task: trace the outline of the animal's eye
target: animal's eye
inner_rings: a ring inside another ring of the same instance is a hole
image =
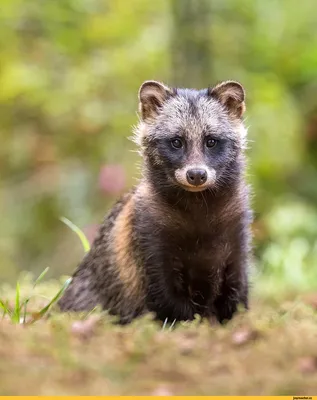
[[[174,148],[178,149],[182,148],[183,144],[181,139],[176,138],[176,139],[171,140],[171,143]]]
[[[212,148],[216,146],[217,142],[217,140],[212,138],[208,138],[206,141],[206,145],[208,148]]]

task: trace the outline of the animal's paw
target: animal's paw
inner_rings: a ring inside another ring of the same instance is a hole
[[[231,320],[233,316],[236,312],[238,307],[238,303],[237,299],[232,299],[234,298],[220,296],[216,301],[215,304],[215,310],[217,318],[220,323]]]

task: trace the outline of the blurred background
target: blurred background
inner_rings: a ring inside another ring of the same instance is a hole
[[[60,0],[51,1],[0,0],[0,185],[0,282],[14,282],[22,270],[39,273],[49,265],[51,276],[57,277],[71,273],[84,254],[77,236],[59,220],[61,216],[67,217],[93,239],[97,226],[112,203],[125,190],[135,184],[139,175],[136,163],[140,161],[130,140],[131,126],[137,123],[137,91],[143,81],[149,79],[161,80],[170,85],[202,88],[222,80],[233,79],[242,82],[247,92],[246,124],[249,128],[250,148],[248,152],[250,163],[248,178],[254,189],[253,203],[255,211],[254,235],[255,259],[254,280],[258,294],[281,295],[317,289],[317,8],[315,0],[284,0],[161,0],[156,2],[147,0]]]

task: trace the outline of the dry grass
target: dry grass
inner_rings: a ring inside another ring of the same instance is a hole
[[[212,327],[205,322],[196,321],[171,328],[167,325],[163,328],[148,317],[143,318],[126,327],[113,325],[107,316],[102,316],[97,312],[89,317],[62,315],[56,312],[30,325],[14,325],[7,317],[0,321],[0,395],[162,395],[166,394],[179,395],[311,395],[317,394],[317,313],[315,307],[294,299],[290,301],[275,303],[253,301],[251,313],[238,316],[225,327]],[[40,290],[54,293],[54,285],[42,285]],[[10,299],[14,302],[14,291]]]

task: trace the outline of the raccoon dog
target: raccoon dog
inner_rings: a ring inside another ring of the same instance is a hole
[[[172,88],[155,81],[145,81],[139,90],[140,112],[140,121],[134,136],[142,157],[142,177],[139,184],[117,202],[106,217],[90,251],[79,265],[67,290],[58,304],[62,311],[92,310],[97,305],[119,317],[123,324],[146,312],[151,311],[161,320],[193,320],[195,313],[207,318],[215,318],[220,322],[231,319],[240,303],[248,309],[248,274],[251,212],[249,204],[249,190],[244,178],[245,164],[246,130],[243,123],[245,93],[241,85],[233,81],[227,81],[203,90]]]

